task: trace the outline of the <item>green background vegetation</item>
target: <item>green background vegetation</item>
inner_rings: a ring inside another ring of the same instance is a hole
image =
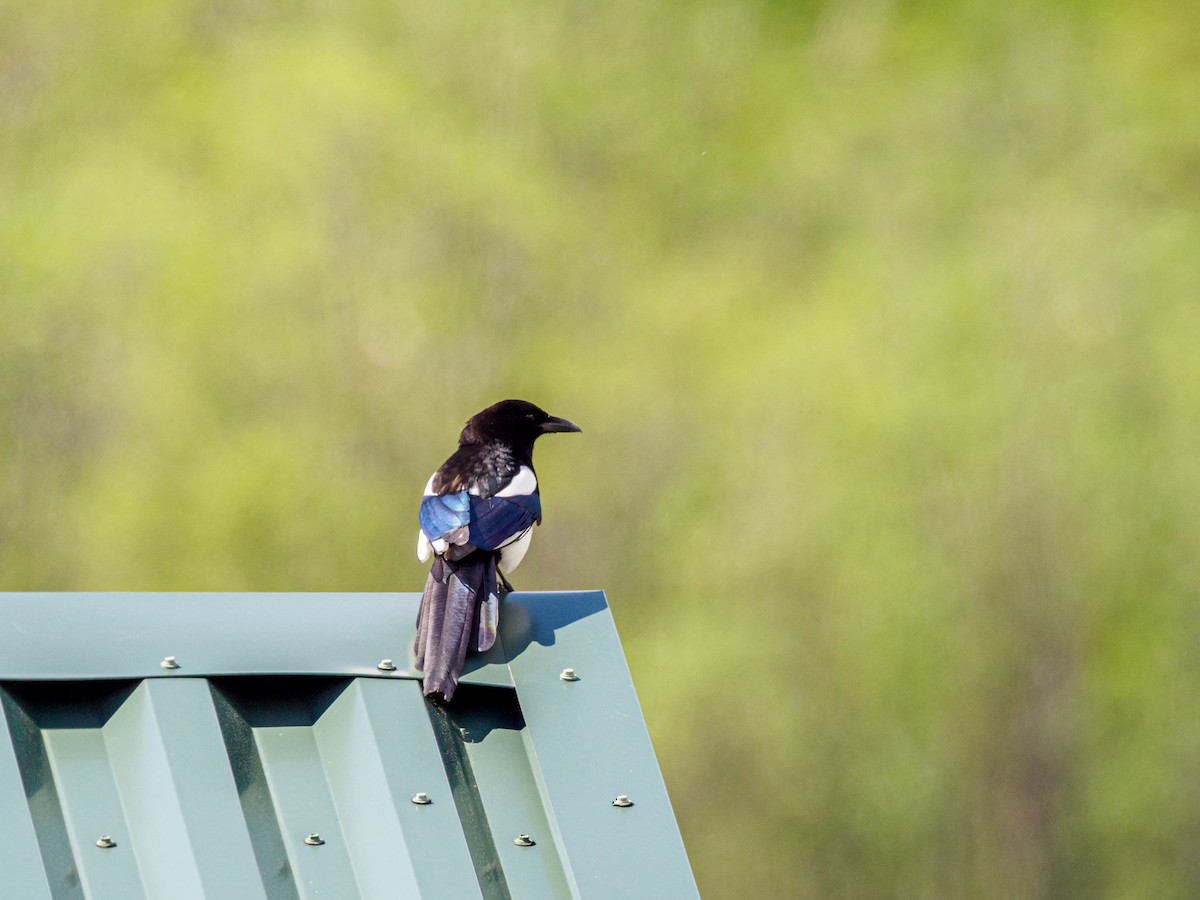
[[[0,3],[0,588],[15,590],[420,590],[425,572],[413,557],[418,493],[470,413],[504,396],[526,397],[583,425],[583,436],[544,440],[538,451],[547,520],[515,582],[526,589],[607,589],[699,882],[705,897],[887,898],[1195,898],[1200,892],[1200,30],[1190,3],[669,3],[257,3],[252,0]]]

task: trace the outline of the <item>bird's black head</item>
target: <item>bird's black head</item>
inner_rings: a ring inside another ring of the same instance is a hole
[[[524,449],[531,455],[534,440],[542,434],[557,432],[581,432],[580,428],[568,420],[552,416],[534,404],[521,400],[504,400],[472,416],[460,436],[460,444],[479,444],[494,441],[501,441],[520,453]]]

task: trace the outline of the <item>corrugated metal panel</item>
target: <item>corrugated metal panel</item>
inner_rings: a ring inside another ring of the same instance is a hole
[[[3,896],[26,898],[337,898],[695,898],[697,892],[606,601],[602,592],[509,595],[496,648],[472,662],[452,705],[432,705],[423,699],[409,659],[418,594],[0,594],[0,801],[7,837],[0,844]],[[579,680],[562,680],[565,668],[574,668]],[[377,668],[383,659],[392,659],[395,671]],[[633,806],[613,805],[624,794]]]

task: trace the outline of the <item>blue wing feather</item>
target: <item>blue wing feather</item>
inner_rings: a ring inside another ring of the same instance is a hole
[[[541,520],[541,507],[538,492],[529,494],[506,497],[470,498],[470,544],[485,550],[495,550]]]
[[[422,501],[419,512],[420,525],[424,533],[431,541],[469,524],[472,518],[471,499],[466,491],[455,493],[425,496]]]

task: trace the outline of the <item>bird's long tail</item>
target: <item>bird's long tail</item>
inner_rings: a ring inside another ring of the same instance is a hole
[[[436,556],[425,587],[418,614],[415,647],[416,665],[424,674],[423,692],[427,696],[439,692],[448,702],[452,697],[464,666],[467,650],[488,650],[495,643],[498,612],[498,598],[495,553],[475,552],[460,560],[448,560],[441,556]]]

